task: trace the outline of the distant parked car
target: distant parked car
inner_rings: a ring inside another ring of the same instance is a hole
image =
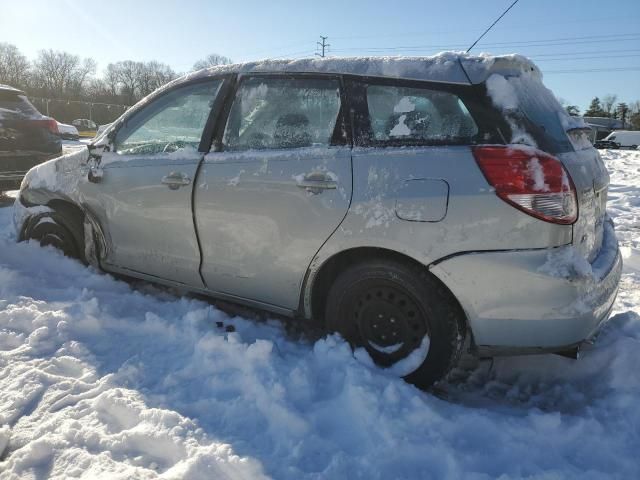
[[[98,129],[97,124],[91,120],[87,119],[77,119],[72,121],[72,125],[77,128],[79,133],[80,137],[88,137],[90,138],[95,136]]]
[[[603,141],[608,142],[613,145],[617,145],[617,147],[602,147],[605,148],[627,148],[636,149],[640,144],[640,131],[619,130],[613,132],[603,139]]]
[[[0,85],[0,192],[18,188],[22,179],[27,171],[34,166],[47,160],[60,155],[62,148],[56,121],[41,114],[29,101],[24,92],[6,85]]]
[[[32,239],[111,272],[162,283],[286,315],[341,335],[355,348],[365,350],[373,361],[423,388],[442,378],[455,364],[465,345],[480,356],[552,352],[573,353],[605,323],[615,301],[622,265],[612,221],[605,212],[609,177],[601,158],[586,137],[584,124],[569,116],[542,83],[539,68],[520,57],[474,57],[448,53],[426,58],[374,58],[277,61],[208,69],[172,82],[129,110],[89,146],[31,171],[25,178],[15,208],[19,240]]]
[[[602,139],[595,142],[594,143],[594,147],[600,149],[616,149],[621,148],[619,144],[613,141],[607,140]]]
[[[79,140],[79,132],[75,126],[57,122],[60,138],[67,140]]]

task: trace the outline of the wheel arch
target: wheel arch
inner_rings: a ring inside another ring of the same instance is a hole
[[[85,254],[87,262],[100,269],[99,260],[107,250],[108,243],[104,231],[96,217],[87,209],[65,196],[51,193],[49,198],[44,202],[38,204],[45,206],[51,209],[55,213],[62,217],[62,223],[65,223],[64,218],[69,217],[73,219],[81,230],[83,236],[82,240],[85,248]],[[29,232],[41,217],[52,213],[46,211],[45,213],[32,215],[23,223],[20,233],[20,240],[25,240],[28,236]],[[87,234],[91,234],[92,240],[89,244],[86,239]],[[30,204],[30,206],[38,206],[35,204]]]
[[[408,255],[388,248],[367,246],[350,248],[338,252],[329,257],[317,268],[308,272],[301,299],[301,310],[306,318],[311,319],[316,322],[323,321],[325,305],[330,287],[340,273],[352,265],[372,259],[385,258],[420,269],[432,278],[448,292],[455,301],[463,315],[465,323],[464,328],[470,331],[467,316],[460,302],[449,288],[435,275],[431,272],[428,266]]]

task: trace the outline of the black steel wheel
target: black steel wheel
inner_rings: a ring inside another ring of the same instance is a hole
[[[383,368],[407,367],[412,370],[403,373],[405,380],[425,389],[445,376],[455,363],[460,353],[465,334],[465,321],[463,312],[449,291],[423,269],[388,260],[376,260],[352,266],[340,274],[329,291],[326,308],[325,323],[329,331],[339,333],[355,348],[364,348],[375,363]]]
[[[26,232],[26,239],[32,239],[38,241],[41,246],[51,246],[59,250],[67,257],[78,259],[85,263],[84,246],[84,236],[81,225],[78,220],[57,214],[56,212],[51,212],[36,216],[30,220]]]

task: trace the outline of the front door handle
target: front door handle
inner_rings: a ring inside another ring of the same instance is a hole
[[[189,185],[192,182],[188,175],[180,172],[172,172],[168,175],[164,176],[161,180],[162,184],[166,185],[172,190],[176,190],[183,186]]]
[[[299,188],[303,188],[307,191],[314,194],[320,193],[324,190],[333,189],[337,189],[337,183],[335,179],[327,173],[321,172],[313,172],[296,178],[296,183]]]

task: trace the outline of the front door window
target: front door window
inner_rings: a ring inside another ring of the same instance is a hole
[[[181,151],[198,151],[203,131],[217,93],[222,83],[222,79],[210,82],[201,83],[177,89],[154,101],[151,105],[132,117],[124,128],[119,131],[116,138],[116,152],[121,155],[151,155]]]

